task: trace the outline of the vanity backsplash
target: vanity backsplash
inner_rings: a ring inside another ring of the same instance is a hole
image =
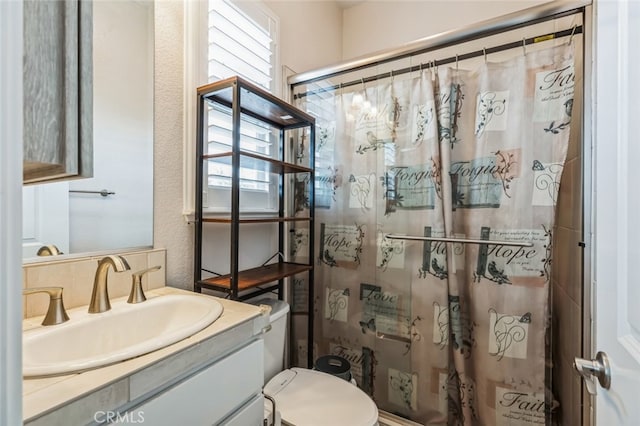
[[[41,263],[27,264],[23,265],[23,290],[38,287],[63,287],[63,299],[65,308],[68,309],[89,304],[98,262],[103,256],[91,256],[68,259],[53,260]],[[165,286],[166,249],[150,249],[141,251],[117,253],[127,260],[131,270],[118,273],[109,268],[108,275],[108,292],[111,300],[129,295],[132,283],[132,274],[154,266],[161,266],[160,270],[147,273],[143,276],[142,284],[145,291]],[[45,293],[23,296],[23,317],[28,318],[44,315],[47,311],[49,297]]]

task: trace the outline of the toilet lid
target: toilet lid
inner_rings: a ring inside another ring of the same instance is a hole
[[[377,423],[378,411],[373,401],[362,391],[356,386],[344,380],[322,372],[298,368],[292,368],[281,372],[270,380],[264,388],[264,393],[276,399],[276,408],[280,413],[283,421],[294,425],[307,426],[317,425],[322,426],[332,425],[371,426]]]

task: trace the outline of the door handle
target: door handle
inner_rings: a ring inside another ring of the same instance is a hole
[[[594,360],[588,360],[576,357],[574,360],[574,367],[584,380],[588,391],[592,395],[597,395],[595,378],[603,389],[609,389],[611,384],[611,372],[610,365],[607,354],[599,350]]]

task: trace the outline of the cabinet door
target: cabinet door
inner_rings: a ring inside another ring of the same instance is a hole
[[[92,108],[92,6],[90,1],[29,0],[24,2],[23,10],[24,16],[24,130],[23,181],[27,183],[76,177],[88,177],[92,175],[92,135],[93,131]]]

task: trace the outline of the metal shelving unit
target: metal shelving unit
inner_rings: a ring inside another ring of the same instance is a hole
[[[313,325],[314,196],[314,162],[315,118],[240,77],[233,77],[197,88],[198,107],[197,118],[195,234],[194,246],[194,291],[202,292],[202,288],[222,292],[234,300],[244,300],[269,292],[277,292],[279,299],[283,299],[284,279],[303,273],[308,273],[308,321],[309,361],[311,366]],[[240,212],[240,168],[253,169],[278,176],[277,194],[278,202],[277,213],[270,215],[245,215]],[[278,252],[262,264],[243,270],[239,269],[240,233],[241,224],[275,223],[278,227]],[[203,212],[203,200],[206,165],[210,160],[231,167],[230,214],[216,215]],[[202,248],[204,226],[230,226],[230,257],[228,273],[203,278],[203,271],[213,272],[203,268]],[[267,126],[277,133],[278,152],[271,155],[265,155],[241,148],[241,139],[248,137],[241,133],[241,123],[247,120]],[[285,232],[286,224],[302,223],[308,225],[308,263],[289,262],[285,253]],[[209,141],[209,113],[214,108],[227,114],[230,133],[230,147],[229,151],[209,153],[207,148]],[[294,215],[292,203],[295,185],[284,178],[297,174],[307,175],[305,194],[307,205],[305,209],[306,215]],[[287,137],[292,135],[299,138],[301,133],[307,136],[308,144],[302,144],[308,155],[308,164],[302,165],[295,163],[297,157]]]

